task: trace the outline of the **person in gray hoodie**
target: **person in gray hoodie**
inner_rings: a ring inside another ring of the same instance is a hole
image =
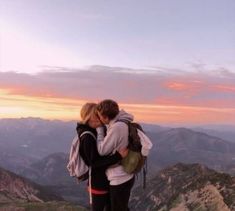
[[[100,102],[97,106],[96,110],[98,115],[100,119],[103,124],[107,125],[107,133],[105,137],[102,135],[102,131],[98,130],[98,139],[97,145],[98,151],[100,155],[109,155],[113,154],[118,150],[128,147],[128,127],[126,122],[133,122],[133,115],[127,113],[123,110],[119,110],[118,104],[112,100],[108,99]],[[106,174],[110,183],[111,211],[129,211],[128,205],[131,189],[134,183],[134,175],[125,172],[122,165],[118,164],[110,167],[106,170]]]

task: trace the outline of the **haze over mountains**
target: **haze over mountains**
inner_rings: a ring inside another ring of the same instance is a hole
[[[149,162],[156,166],[154,169],[159,168],[161,169],[169,165],[174,164],[178,162],[195,163],[195,162],[204,164],[216,170],[230,173],[234,172],[234,168],[229,168],[228,166],[235,166],[235,144],[221,139],[213,136],[210,136],[204,133],[194,131],[189,129],[183,128],[173,128],[165,131],[161,131],[156,134],[151,132],[149,135],[154,142],[155,143],[150,155],[150,160],[155,162]]]
[[[203,127],[199,127],[193,128],[193,130],[205,133],[209,135],[218,137],[225,140],[230,141],[235,143],[235,126],[230,126],[228,125],[227,127],[217,126],[218,127],[208,126],[204,128]]]
[[[20,119],[4,119],[0,120],[0,166],[6,169],[16,173],[33,181],[41,185],[45,185],[56,194],[71,202],[75,202],[84,206],[88,206],[87,195],[85,188],[85,184],[77,186],[75,180],[69,176],[66,167],[68,160],[68,153],[72,139],[75,134],[76,122],[49,121],[37,118],[24,118]],[[228,141],[216,136],[205,133],[207,129],[195,129],[179,128],[163,127],[156,125],[143,124],[144,129],[153,142],[153,146],[148,161],[149,168],[148,179],[154,179],[159,172],[170,165],[173,165],[179,162],[189,163],[199,163],[221,172],[225,172],[235,176],[235,143],[232,142],[232,139]],[[234,132],[228,130],[226,134],[231,134]],[[221,134],[226,132],[221,130]],[[194,168],[192,165],[190,168]]]
[[[7,150],[8,149],[14,150],[17,154],[25,154],[36,159],[40,159],[52,153],[57,152],[68,152],[69,150],[70,141],[73,137],[75,133],[75,124],[72,122],[55,121],[43,120],[39,118],[23,118],[19,119],[0,119],[0,135],[1,133],[0,142],[0,146],[4,146]]]

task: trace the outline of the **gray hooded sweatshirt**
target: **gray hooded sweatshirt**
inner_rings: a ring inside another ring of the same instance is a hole
[[[120,122],[121,120],[130,122],[133,121],[133,115],[127,113],[123,110],[121,110],[117,116],[112,120],[110,122],[107,128],[107,135],[103,138],[105,139],[98,138],[98,142],[97,145],[100,155],[105,155],[114,154],[116,151],[127,147],[128,143],[128,127],[126,123],[122,122]],[[110,185],[119,185],[129,180],[133,177],[133,174],[129,174],[124,171],[122,166],[120,165],[115,165],[114,167],[110,167],[106,170],[106,174],[110,183]],[[98,134],[99,137],[103,137],[101,136]]]

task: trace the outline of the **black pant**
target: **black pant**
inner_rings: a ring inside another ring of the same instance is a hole
[[[110,190],[111,206],[111,210],[114,211],[127,211],[129,210],[128,205],[129,200],[130,196],[131,188],[133,187],[134,181],[134,176],[133,178],[126,182],[122,184],[118,185],[110,185]]]
[[[109,193],[105,194],[92,194],[92,211],[111,211],[110,204],[110,197]]]

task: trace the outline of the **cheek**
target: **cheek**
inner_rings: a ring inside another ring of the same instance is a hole
[[[94,122],[95,125],[99,125],[100,122],[97,120],[95,121]]]
[[[90,122],[90,126],[93,128],[96,128],[97,127],[97,123],[95,121],[91,121],[93,122]]]

